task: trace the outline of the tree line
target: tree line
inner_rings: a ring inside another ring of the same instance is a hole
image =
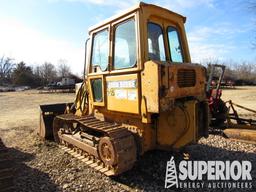
[[[71,72],[70,68],[67,64],[65,60],[60,60],[58,66],[56,67],[52,63],[48,62],[42,63],[44,64],[31,67],[33,66],[28,65],[24,62],[23,61],[16,63],[15,63],[13,59],[4,56],[0,58],[0,85],[4,85],[25,86],[29,86],[34,87],[45,86],[49,84],[50,83],[55,82],[59,80],[63,77],[74,76]]]
[[[203,62],[203,65],[207,66],[208,70],[211,64],[217,64],[226,66],[224,76],[224,80],[229,80],[233,81],[235,85],[256,85],[256,65],[252,63],[243,61],[245,62],[237,63],[232,61],[226,62],[221,62],[217,59],[210,59],[207,61]],[[217,70],[215,76],[218,77],[220,72],[220,71]]]
[[[65,60],[60,60],[58,65],[56,68],[52,63],[46,62],[41,65],[35,66],[33,67],[28,65],[24,62],[15,63],[13,59],[6,57],[2,57],[0,60],[0,85],[9,85],[20,86],[24,85],[33,87],[44,86],[48,85],[50,83],[58,81],[63,77],[67,77],[70,76],[74,77],[71,72],[70,68],[67,64]],[[256,85],[256,65],[251,63],[247,62],[236,63],[232,61],[228,62],[221,62],[216,59],[210,59],[201,63],[206,66],[208,66],[211,64],[221,64],[226,66],[224,78],[226,80],[231,80],[237,85]],[[215,75],[218,76],[218,74]]]

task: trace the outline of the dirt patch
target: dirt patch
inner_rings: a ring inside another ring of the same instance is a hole
[[[42,94],[38,94],[38,91],[34,90],[30,90],[28,91],[18,92],[14,92],[0,93],[0,98],[1,96],[0,103],[1,108],[0,123],[0,129],[5,128],[25,126],[29,126],[34,128],[38,126],[39,118],[39,105],[41,104],[64,103],[73,102],[75,98],[75,93],[60,93]]]
[[[235,103],[246,107],[251,109],[256,110],[256,87],[252,86],[247,86],[245,87],[237,87],[234,89],[227,89],[223,90],[223,92],[222,99],[225,101],[231,100]],[[244,114],[248,114],[248,112],[243,110],[244,109],[237,109],[239,113]]]

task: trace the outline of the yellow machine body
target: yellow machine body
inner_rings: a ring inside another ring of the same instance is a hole
[[[118,175],[132,168],[138,156],[149,150],[158,149],[170,150],[180,148],[188,144],[197,142],[202,137],[208,137],[208,104],[206,96],[206,70],[203,66],[191,63],[184,25],[186,19],[181,15],[151,4],[141,3],[121,14],[89,29],[89,38],[86,43],[85,75],[83,84],[77,85],[75,102],[68,104],[41,105],[40,124],[39,133],[41,137],[46,138],[54,137],[56,142],[64,146],[63,150],[73,151],[76,157],[83,158],[93,168],[109,176]]]
[[[201,136],[207,136],[208,130],[208,106],[205,95],[206,73],[205,68],[197,64],[191,64],[190,56],[184,27],[185,17],[158,6],[142,3],[139,5],[113,18],[91,28],[89,32],[90,37],[87,45],[86,64],[86,79],[87,83],[82,85],[89,91],[89,109],[86,114],[78,110],[76,115],[86,115],[90,114],[101,120],[120,123],[134,133],[140,154],[142,154],[146,151],[158,148],[167,149],[179,148],[191,143],[196,142]],[[114,59],[116,55],[115,48],[118,44],[115,40],[117,28],[131,19],[134,25],[136,42],[136,61],[133,66],[119,69],[115,69]],[[148,23],[153,23],[160,27],[162,31],[163,43],[165,57],[162,61],[150,58],[149,54]],[[106,47],[108,55],[106,69],[102,70],[93,60],[94,41],[96,41],[96,35],[102,32],[107,33],[108,42]],[[182,62],[173,62],[169,45],[167,30],[170,26],[176,29],[178,34],[181,48],[180,50],[183,60]],[[98,93],[100,98],[96,98]]]

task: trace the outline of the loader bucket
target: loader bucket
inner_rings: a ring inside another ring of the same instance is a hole
[[[40,105],[40,124],[39,128],[38,133],[41,138],[46,139],[52,140],[53,138],[53,121],[56,116],[62,114],[64,114],[67,107],[72,105],[72,103],[62,103],[58,104],[54,104],[44,105]]]

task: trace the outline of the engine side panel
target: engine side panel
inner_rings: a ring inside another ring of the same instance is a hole
[[[184,105],[180,104],[180,105],[176,104],[174,108],[169,110],[170,111],[161,112],[159,116],[157,127],[157,147],[162,149],[179,148],[190,143],[196,142],[197,138],[197,134],[198,128],[196,116],[196,107],[197,101],[193,100],[184,103]]]

